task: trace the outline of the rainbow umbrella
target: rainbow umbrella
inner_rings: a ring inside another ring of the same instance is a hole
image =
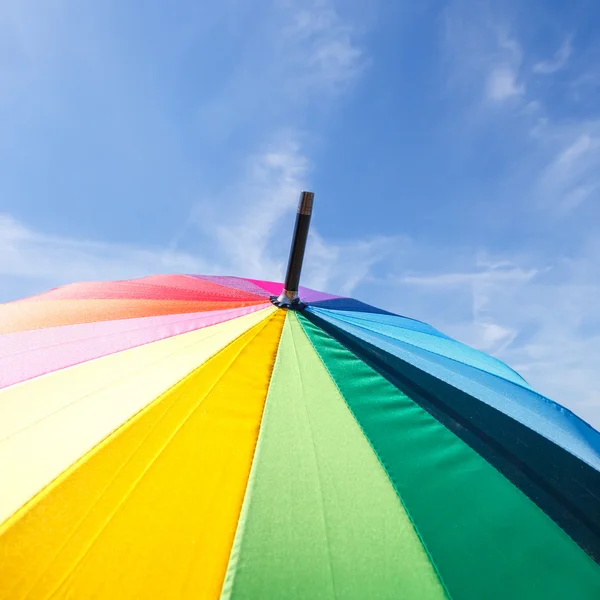
[[[300,212],[284,293],[282,284],[234,277],[164,275],[126,281],[73,284],[0,307],[0,599],[98,598],[325,599],[410,599],[443,600],[528,599],[600,599],[600,434],[572,413],[539,394],[505,364],[449,338],[430,326],[362,303],[296,286],[308,225]]]

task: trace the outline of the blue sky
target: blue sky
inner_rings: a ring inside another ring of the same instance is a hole
[[[596,1],[439,0],[421,1],[243,0],[149,2],[68,0],[2,0],[0,12],[0,301],[8,301],[74,280],[126,278],[158,272],[224,273],[278,279],[283,273],[299,190],[315,190],[316,205],[304,284],[361,299],[425,321],[510,363],[535,387],[600,427],[600,37],[600,8]]]

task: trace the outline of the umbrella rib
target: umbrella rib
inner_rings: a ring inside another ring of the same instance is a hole
[[[252,452],[252,457],[249,470],[241,506],[236,525],[236,533],[234,533],[230,555],[234,545],[237,531],[240,521],[249,487],[259,440],[261,434],[264,415],[269,392],[268,387],[265,393],[263,406],[259,424],[258,433],[255,440]],[[270,366],[271,377],[278,354],[278,350],[283,328],[281,328],[279,335],[280,337],[277,343],[277,349],[274,354],[273,360]],[[193,552],[186,569],[186,573],[191,572],[194,559],[194,554]],[[229,557],[221,588],[223,589],[229,565],[230,558]],[[215,486],[215,490],[210,505],[213,505],[217,496],[218,486]],[[264,326],[248,344],[249,345],[264,330]],[[184,576],[181,597],[183,597],[183,589],[185,586],[185,578]],[[200,543],[196,547],[196,552],[199,551]],[[223,472],[219,481],[223,480],[224,474]],[[276,312],[274,312],[271,319],[276,316]],[[269,380],[269,388],[271,383],[272,376]],[[239,352],[241,354],[247,346]],[[233,441],[229,448],[233,447]]]
[[[386,465],[369,437],[365,431],[356,415],[347,401],[321,354],[306,331],[303,324],[301,324],[305,335],[316,353],[342,398],[372,450],[383,468],[390,483],[395,491],[399,501],[403,508],[417,536],[420,541],[444,592],[448,600],[453,600],[449,590],[434,559],[411,514],[402,498],[400,491],[396,486]],[[340,344],[325,332],[321,330],[336,343]]]
[[[160,394],[158,398],[148,404],[134,414],[123,423],[90,449],[86,453],[37,493],[16,513],[0,526],[0,533],[6,530],[9,525],[28,511],[38,500],[52,488],[59,484],[78,468],[79,468],[86,458],[103,447],[111,441],[111,439],[136,418],[150,409],[159,398],[173,390],[180,382],[189,377],[206,363],[204,363],[176,382],[166,390]],[[97,499],[80,520],[74,531],[65,541],[60,547],[53,560],[55,559],[74,534],[77,528],[92,510],[111,483],[110,481],[105,488],[101,491]],[[248,331],[247,329],[239,335],[211,357],[207,360],[210,360],[220,352],[226,349]],[[131,456],[139,449],[148,436],[145,436],[133,452]],[[130,459],[127,460],[117,472],[117,474],[122,470]],[[152,427],[152,431],[155,429],[156,425]],[[179,395],[173,401],[174,404]],[[48,570],[46,568],[42,575]],[[164,413],[166,414],[170,408]]]
[[[571,417],[577,420],[578,425],[582,425],[597,435],[600,433],[597,430],[577,415],[567,408],[546,397],[530,387],[526,387],[516,382],[504,378],[500,376],[467,364],[457,360],[439,355],[449,360],[466,366],[474,369],[510,384],[512,384],[523,390],[533,394],[540,400],[563,413],[567,414]],[[505,398],[508,396],[493,389],[486,383],[479,382],[467,376],[457,372],[453,372],[444,365],[437,365],[441,368],[452,373],[453,377],[457,377],[468,381],[474,385],[482,388],[491,394]],[[519,407],[533,417],[542,421],[560,433],[564,432],[545,416],[524,405],[519,405]],[[596,457],[600,457],[600,448],[590,444],[588,440],[584,440],[577,438],[579,442],[584,444]],[[589,461],[578,454],[576,454],[578,458],[597,470]],[[391,339],[396,339],[382,333],[381,336]],[[484,399],[471,395],[479,400],[488,404]],[[344,329],[332,323],[330,324],[337,329]],[[420,348],[430,354],[436,355],[438,354]],[[355,326],[368,332],[369,332],[365,327]],[[539,434],[548,439],[547,435],[541,433],[536,430]],[[447,381],[452,386],[461,389],[461,388]],[[399,343],[412,346],[404,341]],[[412,353],[411,349],[405,349],[406,352]],[[396,356],[392,353],[384,350],[384,352]],[[429,362],[427,357],[421,359]],[[314,315],[318,318],[323,318],[318,315]],[[365,339],[358,336],[354,336],[360,339]],[[350,331],[348,335],[354,335]],[[574,455],[576,450],[571,451]],[[418,348],[418,346],[413,347]]]
[[[236,588],[238,564],[241,553],[244,546],[246,519],[252,499],[252,495],[256,482],[258,466],[262,449],[261,439],[265,434],[267,411],[270,411],[271,402],[269,398],[273,379],[273,374],[280,360],[279,351],[283,337],[284,325],[281,329],[276,351],[271,365],[269,382],[262,411],[258,433],[253,451],[252,460],[241,509],[236,526],[236,530],[229,557],[226,571],[221,588],[221,599],[228,600],[234,597],[234,592]]]
[[[84,358],[71,364],[37,374],[31,377],[3,386],[0,371],[0,390],[46,375],[87,362],[152,343],[193,332],[226,322],[248,314],[269,308],[273,305],[265,303],[264,305],[259,304],[255,306],[235,308],[224,310],[238,311],[245,308],[249,311],[243,315],[237,315],[215,323],[203,324],[188,330],[165,334],[153,340],[141,342],[112,351],[106,352],[90,358]],[[134,334],[159,330],[166,328],[166,324],[152,325],[143,325],[106,334],[101,332],[87,337],[77,338],[65,342],[46,345],[24,350],[13,354],[0,357],[0,366],[3,360],[36,352],[42,352],[58,348],[63,348],[78,344],[84,344],[98,340],[117,339],[125,334]],[[170,322],[168,326],[179,326],[201,318],[211,312],[198,312],[194,313],[177,313],[183,318]],[[153,319],[157,317],[152,316],[148,317],[134,317],[130,320],[139,319]],[[65,327],[76,327],[81,324],[68,325]],[[184,317],[190,315],[188,319]]]
[[[368,327],[358,324],[349,323],[359,329],[366,331],[369,333],[375,333],[380,336],[394,341],[407,346],[413,347],[433,355],[438,356],[474,369],[481,372],[501,379],[510,383],[513,383],[528,391],[534,391],[529,385],[525,386],[517,381],[507,379],[501,375],[492,372],[477,366],[438,352],[425,348],[413,343],[395,337],[376,330],[369,329]],[[501,361],[499,361],[514,373],[521,379],[525,381],[516,371]],[[451,338],[445,338],[457,344],[461,344]],[[343,322],[343,320],[330,317],[332,319]]]
[[[470,420],[454,410],[451,406],[440,402],[436,396],[408,377],[390,371],[385,362],[378,358],[371,343],[365,342],[371,349],[355,350],[348,345],[348,340],[365,340],[341,330],[325,320],[324,322],[329,331],[323,327],[326,333],[358,358],[364,362],[430,414],[481,455],[479,451],[469,442],[463,439],[461,434],[446,421],[440,418],[440,412],[453,423],[466,431],[492,449],[513,469],[524,475],[536,485],[538,490],[555,499],[563,507],[567,507],[570,513],[596,535],[597,526],[592,520],[568,499],[564,495],[560,489],[548,486],[544,479],[538,477],[535,470],[522,461],[517,455],[477,426],[473,426]],[[537,505],[536,500],[522,488],[506,470],[494,464],[495,468],[511,481]],[[341,332],[339,341],[334,335],[328,332],[332,330]],[[480,401],[475,395],[465,392],[473,399]],[[563,525],[553,519],[557,525],[567,532]],[[419,368],[402,359],[398,359],[415,368]],[[511,416],[502,413],[506,418],[514,420]],[[447,385],[453,387],[449,382],[443,382]],[[402,385],[393,380],[398,379]],[[534,432],[545,439],[540,433]],[[428,373],[428,377],[435,377]],[[489,405],[494,410],[499,410]],[[585,550],[591,555],[591,551]]]
[[[293,343],[293,349],[300,381],[301,392],[303,400],[302,405],[305,413],[313,451],[313,455],[315,462],[317,474],[317,480],[319,484],[319,497],[324,526],[326,547],[327,547],[328,565],[333,593],[335,598],[338,598],[336,590],[332,561],[331,549],[325,508],[323,496],[321,476],[314,437],[309,412],[306,406],[305,397],[305,390],[301,372],[300,361],[298,355],[293,327],[290,327],[291,331]]]
[[[142,480],[152,468],[174,438],[191,417],[211,393],[221,380],[225,373],[225,371],[211,386],[204,395],[194,406],[163,445],[159,451],[136,479],[120,500],[117,505],[101,528],[93,537],[87,548],[69,571],[54,588],[49,597],[53,597],[68,578],[82,562],[92,549],[95,544],[124,504],[125,504]],[[146,436],[129,458],[120,468],[86,514],[87,516],[104,495],[117,476],[139,450],[148,437]],[[274,314],[262,321],[262,326],[240,350],[233,359],[229,366],[235,362],[246,347],[259,335],[274,316]],[[222,352],[248,331],[246,330],[216,354],[214,356]],[[191,377],[207,363],[204,363],[183,379]],[[181,380],[160,396],[162,397],[183,380]],[[171,408],[180,397],[180,392],[169,408]],[[116,435],[119,430],[112,433]]]
[[[149,364],[147,364],[134,371],[129,372],[121,377],[95,389],[88,393],[73,400],[36,420],[0,439],[0,445],[6,442],[6,441],[49,418],[103,390],[105,390],[128,378],[160,363],[172,357],[185,349],[190,348],[199,343],[197,340],[185,346],[177,349]],[[63,369],[42,375],[39,377],[47,377],[64,370],[71,368],[70,366]],[[209,336],[203,338],[203,342],[219,334],[219,332],[214,332]],[[114,355],[106,355],[94,360],[100,360]],[[30,380],[20,382],[24,385]],[[120,352],[135,349],[126,349]],[[74,368],[79,365],[73,365]],[[91,361],[86,361],[84,364]],[[8,390],[10,388],[4,388]],[[136,412],[132,417],[135,416]]]

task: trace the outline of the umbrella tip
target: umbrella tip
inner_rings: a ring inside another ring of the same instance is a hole
[[[312,212],[314,199],[314,192],[302,191],[299,200],[294,231],[290,251],[284,287],[280,295],[271,297],[271,301],[277,306],[284,308],[299,309],[304,307],[298,295],[300,277]]]

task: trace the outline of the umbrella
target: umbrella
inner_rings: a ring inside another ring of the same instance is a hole
[[[600,434],[570,411],[534,391],[521,376],[500,361],[457,342],[427,324],[350,299],[298,286],[313,196],[303,194],[285,283],[222,276],[166,275],[123,281],[73,284],[0,307],[0,599],[78,598],[367,599],[600,599]]]

